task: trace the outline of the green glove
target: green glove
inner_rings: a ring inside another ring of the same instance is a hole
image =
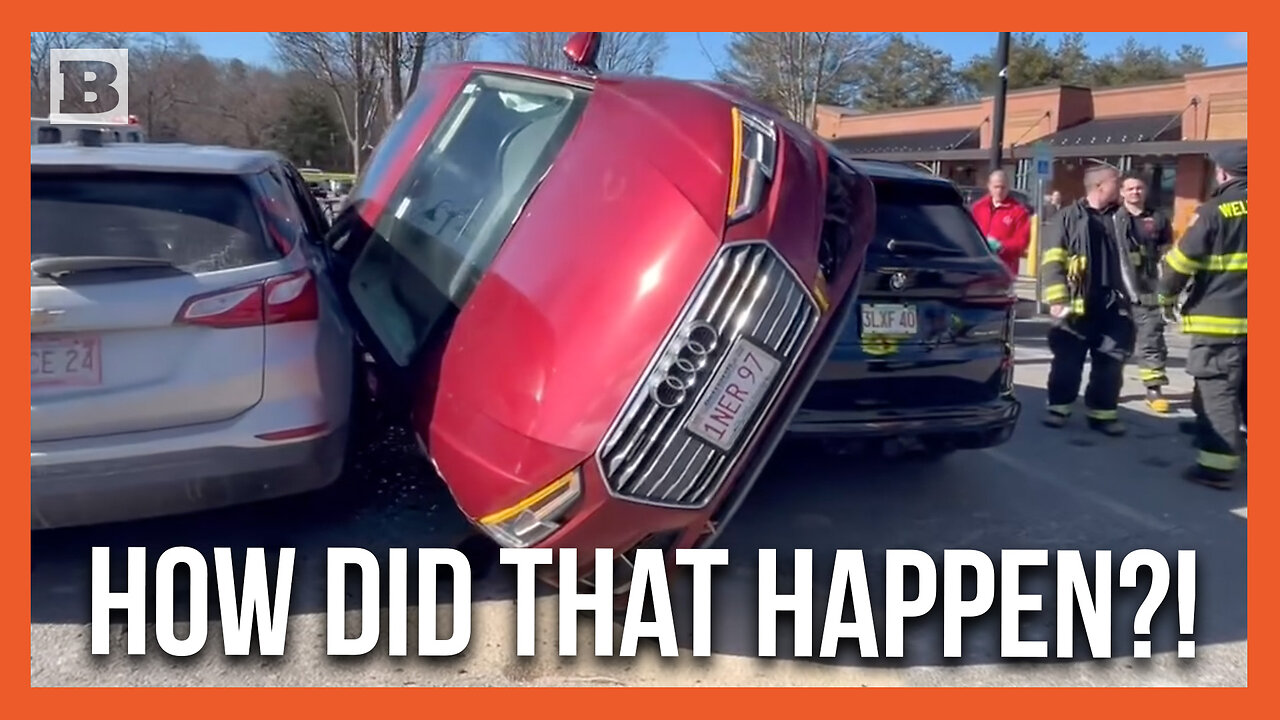
[[[1002,246],[999,241],[992,237],[987,237],[986,241],[990,249],[993,253],[997,253],[1001,250]]]

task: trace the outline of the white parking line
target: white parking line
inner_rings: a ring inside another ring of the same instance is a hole
[[[1230,511],[1231,513],[1240,517],[1247,520],[1247,507],[1241,507]]]
[[[1025,361],[1038,360],[1051,360],[1053,356],[1052,352],[1038,348],[1020,347],[1015,347],[1015,351],[1014,358],[1015,362],[1021,360]]]
[[[1053,486],[1059,489],[1099,505],[1120,516],[1160,532],[1172,532],[1175,526],[1149,514],[1082,486],[1077,482],[1063,479],[1043,469],[1017,459],[998,449],[987,449],[982,451],[990,457],[1025,476]]]

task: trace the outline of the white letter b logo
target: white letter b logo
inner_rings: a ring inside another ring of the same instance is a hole
[[[128,49],[51,49],[50,54],[50,107],[49,118],[51,122],[124,123],[128,121]]]

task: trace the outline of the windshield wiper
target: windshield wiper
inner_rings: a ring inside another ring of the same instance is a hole
[[[894,238],[889,240],[886,245],[887,249],[892,253],[903,254],[928,255],[961,255],[965,253],[960,249],[923,241],[902,240]]]
[[[178,269],[172,262],[158,258],[107,256],[71,256],[67,257],[43,257],[31,261],[31,272],[35,275],[46,277],[55,277],[70,274],[90,272],[138,269]]]

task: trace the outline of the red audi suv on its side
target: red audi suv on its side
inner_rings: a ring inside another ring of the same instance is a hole
[[[596,547],[616,550],[615,588],[626,587],[631,553],[641,546],[672,549],[709,543],[738,506],[775,447],[825,359],[849,308],[874,223],[874,192],[868,180],[809,131],[726,86],[657,78],[601,76],[593,64],[599,33],[577,33],[565,49],[581,71],[564,73],[503,64],[467,63],[432,68],[376,150],[329,238],[331,267],[372,363],[377,400],[407,420],[462,511],[499,546],[576,548],[588,582]]]

